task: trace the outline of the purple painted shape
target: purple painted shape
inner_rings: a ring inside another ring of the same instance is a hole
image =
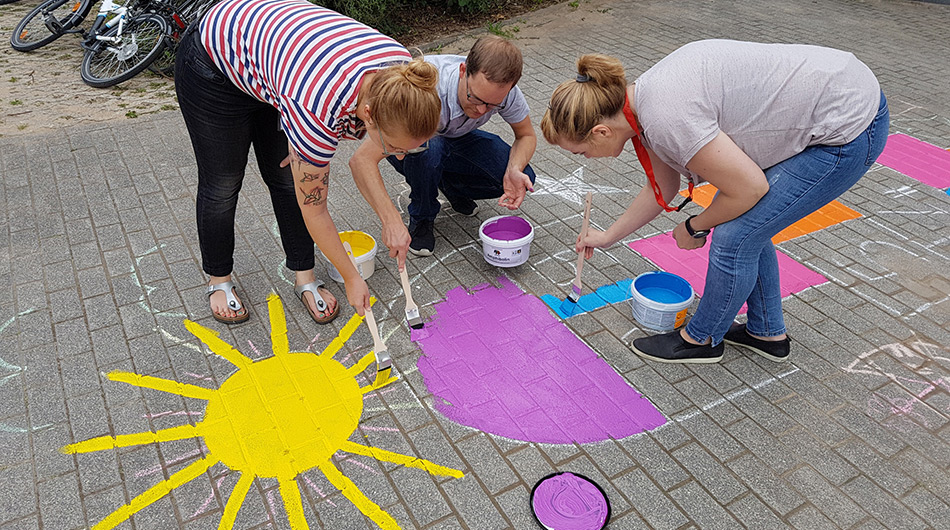
[[[586,443],[622,438],[658,427],[666,422],[665,417],[547,309],[540,299],[524,293],[503,276],[498,289],[484,283],[469,291],[461,287],[449,290],[444,301],[435,304],[436,314],[423,330],[411,330],[411,339],[420,344],[423,353],[417,364],[428,390],[434,395],[436,409],[452,421],[507,438],[531,442],[563,444]]]
[[[514,241],[528,236],[531,232],[532,228],[529,222],[522,218],[517,216],[507,216],[501,218],[496,221],[486,224],[482,232],[490,239],[502,241]]]
[[[610,515],[610,504],[603,490],[587,477],[567,472],[547,476],[534,487],[531,496],[531,505],[535,516],[544,528],[560,530],[601,530],[606,524]]]
[[[936,188],[947,188],[950,184],[950,152],[928,143],[904,134],[895,134],[889,136],[884,150],[877,160],[879,164],[889,167],[921,182]]]
[[[661,234],[652,237],[631,242],[630,247],[653,262],[661,269],[681,276],[691,284],[697,296],[702,296],[705,283],[708,260],[709,245],[697,250],[686,250],[678,248],[674,239],[668,234]],[[808,268],[781,252],[777,251],[780,274],[781,294],[783,298],[803,290],[808,287],[819,285],[827,282],[826,278]],[[744,304],[740,310],[740,314],[746,312],[747,308]]]

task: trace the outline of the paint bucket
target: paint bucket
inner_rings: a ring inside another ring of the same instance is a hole
[[[375,239],[370,235],[360,231],[347,231],[338,233],[342,242],[349,242],[353,252],[357,268],[361,276],[364,280],[369,278],[375,272],[375,256],[377,252],[377,247]],[[332,263],[327,260],[328,264],[327,268],[329,276],[337,282],[344,283],[344,280]]]
[[[484,259],[490,264],[500,267],[512,267],[520,265],[527,261],[534,234],[533,226],[523,218],[516,216],[496,216],[485,221],[480,225],[479,236],[482,242]]]
[[[680,276],[662,271],[654,271],[641,274],[635,278],[631,285],[631,302],[633,317],[643,326],[650,329],[660,331],[670,331],[679,327],[685,323],[688,309],[694,298],[694,292],[690,284]]]
[[[557,472],[543,478],[533,487],[530,497],[531,508],[535,519],[541,527],[547,530],[603,530],[609,521],[611,510],[610,503],[604,490],[597,484],[585,476],[569,472]]]

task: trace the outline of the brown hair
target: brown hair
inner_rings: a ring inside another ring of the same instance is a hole
[[[400,127],[413,138],[430,138],[436,133],[440,118],[441,102],[436,89],[438,81],[438,72],[435,66],[418,58],[408,63],[389,67],[378,71],[368,91],[368,97],[374,118],[380,128],[395,133]]]
[[[562,83],[554,90],[547,110],[540,124],[542,132],[547,142],[555,145],[560,138],[577,143],[585,140],[594,126],[622,111],[626,95],[627,84],[623,68],[619,60],[609,56],[597,54],[589,54],[581,57],[577,62],[577,78]]]
[[[522,75],[523,61],[521,51],[511,42],[501,37],[494,35],[488,35],[479,38],[472,47],[466,59],[466,75],[474,75],[480,72],[484,74],[488,81],[495,83],[516,85]]]

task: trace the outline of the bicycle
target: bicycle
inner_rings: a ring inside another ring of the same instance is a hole
[[[82,33],[84,39],[81,45],[84,51],[81,72],[82,79],[91,86],[102,88],[112,86],[130,79],[158,60],[160,61],[152,70],[167,71],[173,67],[178,38],[189,22],[200,16],[218,0],[181,0],[174,4],[163,0],[133,0],[127,5],[120,5],[111,0],[103,0],[96,18],[89,32],[76,29],[89,13],[94,0],[48,0],[33,10],[19,23],[11,37],[11,46],[20,51],[30,51],[45,45],[68,33]]]
[[[128,7],[116,4],[111,0],[102,0],[99,13],[84,41],[81,45],[85,52],[81,67],[81,76],[84,82],[94,87],[101,88],[109,87],[128,80],[147,68],[162,52],[172,31],[170,24],[163,15],[153,11],[162,9],[162,2],[145,2],[145,5],[132,5],[139,9],[135,11]]]

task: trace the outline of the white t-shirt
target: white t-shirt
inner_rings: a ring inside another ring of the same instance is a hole
[[[644,144],[674,169],[698,182],[702,179],[685,168],[695,154],[722,130],[761,168],[765,169],[791,157],[814,145],[843,145],[851,141],[870,125],[879,107],[881,95],[879,84],[871,70],[850,52],[809,45],[767,44],[722,40],[702,40],[685,45],[658,62],[636,80],[635,108],[643,130]]]

